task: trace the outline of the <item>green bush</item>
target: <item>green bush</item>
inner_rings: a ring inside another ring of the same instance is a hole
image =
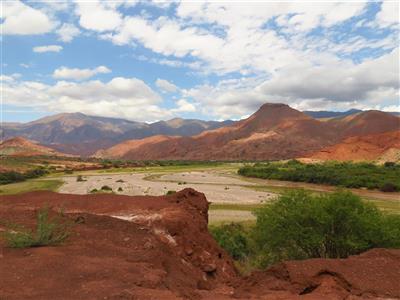
[[[388,182],[393,185],[392,189],[400,190],[400,165],[394,164],[387,164],[381,166],[370,163],[331,162],[327,162],[318,164],[304,164],[294,160],[284,163],[259,163],[252,165],[246,165],[238,170],[238,174],[249,177],[255,177],[259,178],[311,183],[324,184],[352,188],[359,188],[364,187],[370,189],[380,189]]]
[[[86,181],[83,177],[82,175],[78,175],[77,178],[77,182],[82,182]]]
[[[399,190],[398,186],[395,185],[395,184],[388,182],[386,183],[385,183],[380,187],[380,191],[387,192],[397,192]]]
[[[62,243],[70,234],[68,229],[69,225],[65,222],[61,222],[61,213],[58,217],[52,218],[49,217],[49,208],[43,208],[38,211],[37,216],[37,222],[35,231],[28,230],[18,225],[12,226],[12,228],[6,231],[4,235],[8,246],[14,248],[23,248],[56,245]]]
[[[105,185],[101,187],[101,190],[104,191],[112,191],[112,188],[107,185]]]
[[[121,188],[120,186],[118,189],[119,192],[122,192],[123,190],[122,186]]]
[[[223,248],[231,255],[233,259],[237,260],[246,258],[249,255],[250,251],[248,236],[244,228],[241,224],[237,223],[233,223],[229,224],[225,224],[220,226],[210,228],[210,231],[214,238],[222,248]]]
[[[301,190],[287,193],[279,197],[277,201],[272,204],[267,204],[256,211],[257,219],[253,234],[254,239],[260,253],[264,255],[264,259],[269,263],[285,259],[328,258],[342,258],[368,250],[375,247],[398,247],[400,243],[400,230],[397,226],[400,222],[400,216],[387,216],[383,214],[372,204],[365,203],[357,196],[349,192],[338,191],[334,193],[314,196],[307,192]]]
[[[166,194],[167,195],[171,195],[176,193],[176,191],[172,190],[168,190]]]
[[[30,179],[37,178],[45,175],[49,173],[48,172],[47,170],[43,168],[36,168],[38,169],[30,170],[24,173],[20,173],[13,171],[0,173],[0,185],[13,183],[25,181],[25,180]]]

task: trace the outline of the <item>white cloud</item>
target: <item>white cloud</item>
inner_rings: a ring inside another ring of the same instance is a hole
[[[176,102],[177,104],[177,108],[172,109],[171,111],[175,113],[188,112],[194,112],[196,111],[196,107],[191,103],[184,99],[181,99]]]
[[[74,38],[80,34],[80,31],[75,25],[71,24],[65,23],[56,31],[59,36],[59,40],[63,41],[64,42],[71,42]]]
[[[381,10],[377,13],[376,18],[377,25],[381,27],[388,26],[396,24],[399,26],[400,17],[399,16],[399,11],[400,7],[399,6],[399,2],[395,1],[383,1],[381,5]]]
[[[77,5],[76,12],[80,19],[79,20],[80,24],[83,28],[100,32],[114,30],[121,25],[122,21],[122,17],[120,13],[116,10],[116,5],[108,5],[107,7],[107,2],[102,2],[95,0],[89,2],[79,1],[75,4]]]
[[[166,80],[162,79],[157,79],[156,82],[156,86],[160,89],[165,92],[170,92],[172,93],[177,91],[178,89],[178,87],[172,83]]]
[[[20,1],[5,1],[1,3],[2,9],[1,8],[2,13],[1,18],[5,20],[0,26],[1,34],[20,35],[28,35],[41,34],[49,32],[54,28],[54,23],[46,14],[39,10],[31,7],[27,5]]]
[[[14,77],[13,76],[5,75],[0,75],[0,81],[9,82],[14,81]]]
[[[79,111],[88,114],[115,117],[121,117],[129,119],[144,121],[157,120],[164,117],[168,118],[172,116],[171,112],[158,107],[162,100],[160,96],[141,80],[136,78],[129,78],[117,77],[105,83],[97,80],[82,82],[78,82],[59,81],[53,85],[49,85],[38,82],[18,81],[6,82],[3,86],[3,92],[5,103],[17,106],[30,107],[51,112],[74,112]]]
[[[54,52],[60,52],[63,48],[62,46],[56,45],[48,45],[44,46],[38,46],[33,48],[33,51],[37,53]]]
[[[72,68],[64,67],[64,66],[55,70],[53,74],[53,77],[59,79],[65,79],[82,80],[87,79],[97,74],[104,74],[109,73],[112,71],[110,69],[104,66],[100,66],[96,68],[92,69],[86,69]]]
[[[183,91],[183,95],[200,103],[204,114],[210,114],[222,118],[239,117],[252,112],[265,102],[279,102],[286,103],[298,109],[304,110],[333,109],[337,110],[353,108],[368,109],[381,109],[386,106],[399,105],[399,50],[397,49],[379,58],[370,60],[357,65],[350,61],[326,60],[323,65],[313,65],[306,61],[287,66],[270,77],[236,79],[221,81],[214,86],[208,85],[201,85],[191,89]]]

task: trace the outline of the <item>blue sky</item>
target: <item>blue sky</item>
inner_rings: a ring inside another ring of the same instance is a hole
[[[283,102],[301,110],[346,110],[351,108],[392,110],[399,110],[399,5],[397,1],[371,2],[356,1],[336,2],[324,1],[204,2],[94,1],[3,1],[1,9],[1,32],[2,68],[1,72],[2,120],[24,122],[57,113],[78,111],[88,114],[123,118],[148,122],[176,117],[208,119],[239,119],[252,113],[264,102]]]

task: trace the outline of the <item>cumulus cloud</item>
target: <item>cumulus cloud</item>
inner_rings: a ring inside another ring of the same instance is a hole
[[[181,99],[176,102],[177,106],[178,107],[171,110],[171,111],[175,113],[188,112],[194,112],[196,111],[196,107],[191,103],[184,99]]]
[[[56,45],[48,45],[44,46],[38,46],[33,48],[33,51],[37,53],[54,52],[60,52],[63,48],[62,46]]]
[[[59,40],[63,41],[64,42],[71,42],[74,38],[80,34],[80,31],[75,25],[71,24],[65,23],[56,31],[59,36]]]
[[[382,2],[381,6],[381,10],[377,13],[376,18],[377,25],[383,27],[383,26],[394,25],[397,23],[397,27],[399,24],[399,18],[400,20],[399,11],[400,7],[399,6],[399,2],[395,1],[387,1],[387,0]]]
[[[398,105],[399,93],[399,49],[395,50],[379,58],[366,61],[357,65],[350,61],[328,61],[323,65],[314,66],[306,62],[300,62],[286,67],[269,78],[245,78],[233,80],[222,81],[215,85],[201,85],[183,92],[186,97],[191,97],[196,101],[203,104],[202,107],[205,113],[226,118],[245,115],[257,109],[264,102],[284,102],[300,110],[339,109],[359,108],[364,109],[381,109],[386,106]]]
[[[112,71],[110,69],[104,66],[100,66],[96,68],[92,69],[88,69],[70,68],[64,66],[55,70],[53,74],[53,77],[59,79],[64,79],[83,80],[92,77],[97,74],[104,74],[109,73]]]
[[[2,6],[1,13],[1,19],[5,19],[0,26],[1,34],[20,35],[28,35],[41,34],[49,32],[54,28],[54,22],[43,12],[37,9],[32,8],[31,6],[27,5],[20,1],[5,1],[0,5]]]
[[[76,12],[79,17],[79,23],[83,28],[100,32],[114,30],[121,25],[122,21],[122,17],[120,13],[111,5],[107,6],[107,2],[102,2],[94,0],[89,2],[79,1],[76,4]]]
[[[166,80],[162,79],[157,79],[156,82],[156,86],[160,89],[165,92],[170,92],[172,93],[177,91],[178,89],[178,87],[172,83]]]
[[[39,82],[27,81],[11,81],[3,83],[3,94],[8,104],[17,106],[32,107],[52,112],[72,112],[79,111],[84,113],[104,116],[119,117],[142,121],[157,120],[164,117],[171,117],[172,113],[159,107],[162,102],[161,97],[140,79],[132,78],[117,77],[107,82],[103,82],[96,80],[80,82],[59,81],[53,85],[44,84]]]

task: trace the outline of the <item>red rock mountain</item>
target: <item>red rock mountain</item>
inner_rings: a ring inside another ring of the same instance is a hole
[[[335,126],[343,137],[359,136],[380,133],[388,132],[389,131],[400,130],[400,118],[391,114],[380,111],[374,110],[370,110],[341,118],[333,119],[328,122]]]
[[[284,104],[264,104],[259,110],[248,118],[232,125],[214,130],[205,131],[198,135],[190,137],[184,137],[154,136],[146,139],[125,141],[110,148],[96,153],[98,157],[133,159],[171,159],[216,160],[242,160],[285,159],[305,156],[338,143],[349,137],[383,133],[398,130],[400,123],[400,118],[390,114],[378,111],[368,111],[327,121],[317,120]],[[379,151],[374,148],[373,152],[370,156],[363,154],[362,158],[375,157]],[[390,142],[386,145],[381,144],[377,147],[384,149],[390,148]]]
[[[400,131],[389,132],[360,136],[356,136],[350,137],[335,145],[327,147],[311,155],[310,158],[316,159],[345,161],[350,160],[354,161],[369,160],[396,161],[400,159],[399,152],[400,154]]]
[[[65,154],[60,153],[55,150],[45,146],[41,145],[36,142],[20,137],[16,137],[4,141],[0,143],[0,155],[21,156],[36,156],[40,155],[51,156],[65,156]]]
[[[329,123],[316,120],[284,104],[264,104],[258,111],[248,118],[229,126],[205,132],[193,137],[153,137],[141,140],[133,140],[124,142],[106,150],[97,153],[98,156],[131,159],[195,159],[199,160],[210,159],[232,160],[245,159],[282,159],[301,156],[310,151],[315,151],[324,146],[331,145],[337,141],[337,136],[335,126]]]

